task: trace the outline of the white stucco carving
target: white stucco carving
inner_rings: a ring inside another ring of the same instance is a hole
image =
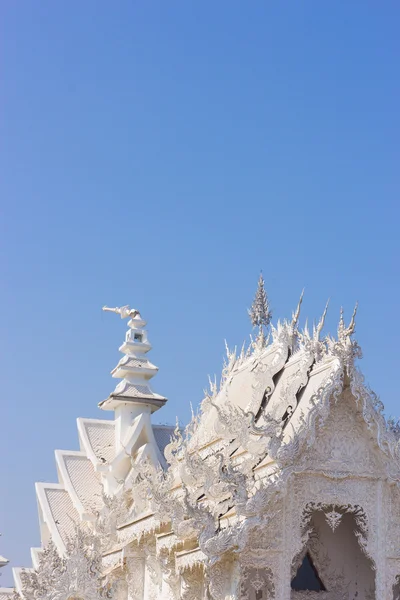
[[[212,382],[198,413],[184,430],[159,430],[151,424],[151,414],[167,401],[149,388],[149,381],[158,371],[145,356],[151,348],[140,312],[128,308],[108,309],[130,319],[121,360],[112,374],[122,380],[100,408],[115,411],[115,421],[105,426],[95,420],[79,420],[81,452],[56,454],[61,478],[56,488],[38,487],[43,550],[34,571],[15,571],[17,592],[25,599],[64,600],[109,597],[123,600],[298,600],[320,598],[331,600],[392,600],[400,594],[400,438],[398,424],[385,420],[381,401],[367,388],[355,363],[361,352],[353,338],[356,310],[347,327],[341,314],[336,338],[321,336],[327,308],[312,333],[298,328],[301,300],[291,319],[272,326],[269,305],[261,279],[250,314],[252,323],[259,328],[257,338],[239,353],[228,349],[220,384]]]

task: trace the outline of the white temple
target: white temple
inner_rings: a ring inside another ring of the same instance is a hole
[[[273,326],[261,276],[250,316],[259,333],[246,350],[228,352],[219,386],[212,381],[198,412],[185,430],[152,424],[151,415],[167,402],[149,386],[158,369],[146,357],[151,348],[140,312],[124,307],[110,310],[129,320],[127,334],[120,350],[124,355],[111,374],[121,381],[99,408],[115,413],[110,421],[78,418],[79,451],[55,451],[59,482],[36,484],[42,547],[32,549],[32,568],[14,568],[15,590],[0,588],[0,600],[7,600],[15,593],[23,600],[226,600],[316,600],[394,600],[400,598],[400,441],[398,424],[384,418],[382,402],[366,386],[355,362],[360,355],[359,345],[351,338],[355,328],[355,311],[347,327],[341,314],[336,338],[322,336],[326,310],[312,332],[298,328],[301,299],[292,319]]]

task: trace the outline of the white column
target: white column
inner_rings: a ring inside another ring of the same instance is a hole
[[[145,560],[143,554],[139,551],[130,551],[126,559],[127,578],[128,590],[128,600],[144,600],[145,572]]]
[[[209,583],[211,592],[214,600],[237,600],[240,596],[240,569],[238,560],[225,559],[211,566],[209,573]]]
[[[195,567],[186,569],[180,573],[180,600],[192,600],[195,598],[201,600],[205,599],[204,573],[202,568],[196,565]]]
[[[235,557],[230,563],[228,582],[228,589],[229,597],[228,595],[229,600],[240,600],[240,580],[241,572],[239,560]]]
[[[156,555],[156,545],[150,542],[145,544],[144,548],[145,556],[144,592],[144,600],[158,600],[161,592],[162,579],[161,578],[161,567]]]
[[[163,548],[158,555],[161,567],[161,591],[160,600],[179,600],[180,597],[179,592],[179,577],[175,571],[175,565],[174,556],[165,548]]]

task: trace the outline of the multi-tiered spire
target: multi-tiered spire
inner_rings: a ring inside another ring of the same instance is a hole
[[[152,413],[164,405],[167,399],[151,390],[149,383],[150,379],[156,375],[158,368],[144,356],[152,347],[148,339],[145,328],[146,322],[142,318],[138,310],[125,306],[118,308],[109,308],[105,306],[103,310],[119,314],[122,319],[129,318],[125,340],[119,349],[124,355],[111,373],[114,378],[123,379],[105,401],[100,402],[99,407],[105,410],[115,410],[116,419],[119,424],[117,438],[123,439],[124,433],[136,416],[145,412]]]
[[[261,271],[259,278],[256,294],[251,308],[248,312],[253,327],[257,326],[259,330],[257,339],[263,348],[265,342],[265,333],[264,328],[267,329],[270,324],[272,317],[269,301],[265,289],[263,275]]]

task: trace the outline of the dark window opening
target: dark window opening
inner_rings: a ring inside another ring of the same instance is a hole
[[[140,342],[142,342],[143,336],[143,335],[139,333],[135,333],[134,336],[134,340]]]
[[[307,552],[294,578],[291,583],[291,589],[298,591],[326,591],[325,587],[309,554]]]

